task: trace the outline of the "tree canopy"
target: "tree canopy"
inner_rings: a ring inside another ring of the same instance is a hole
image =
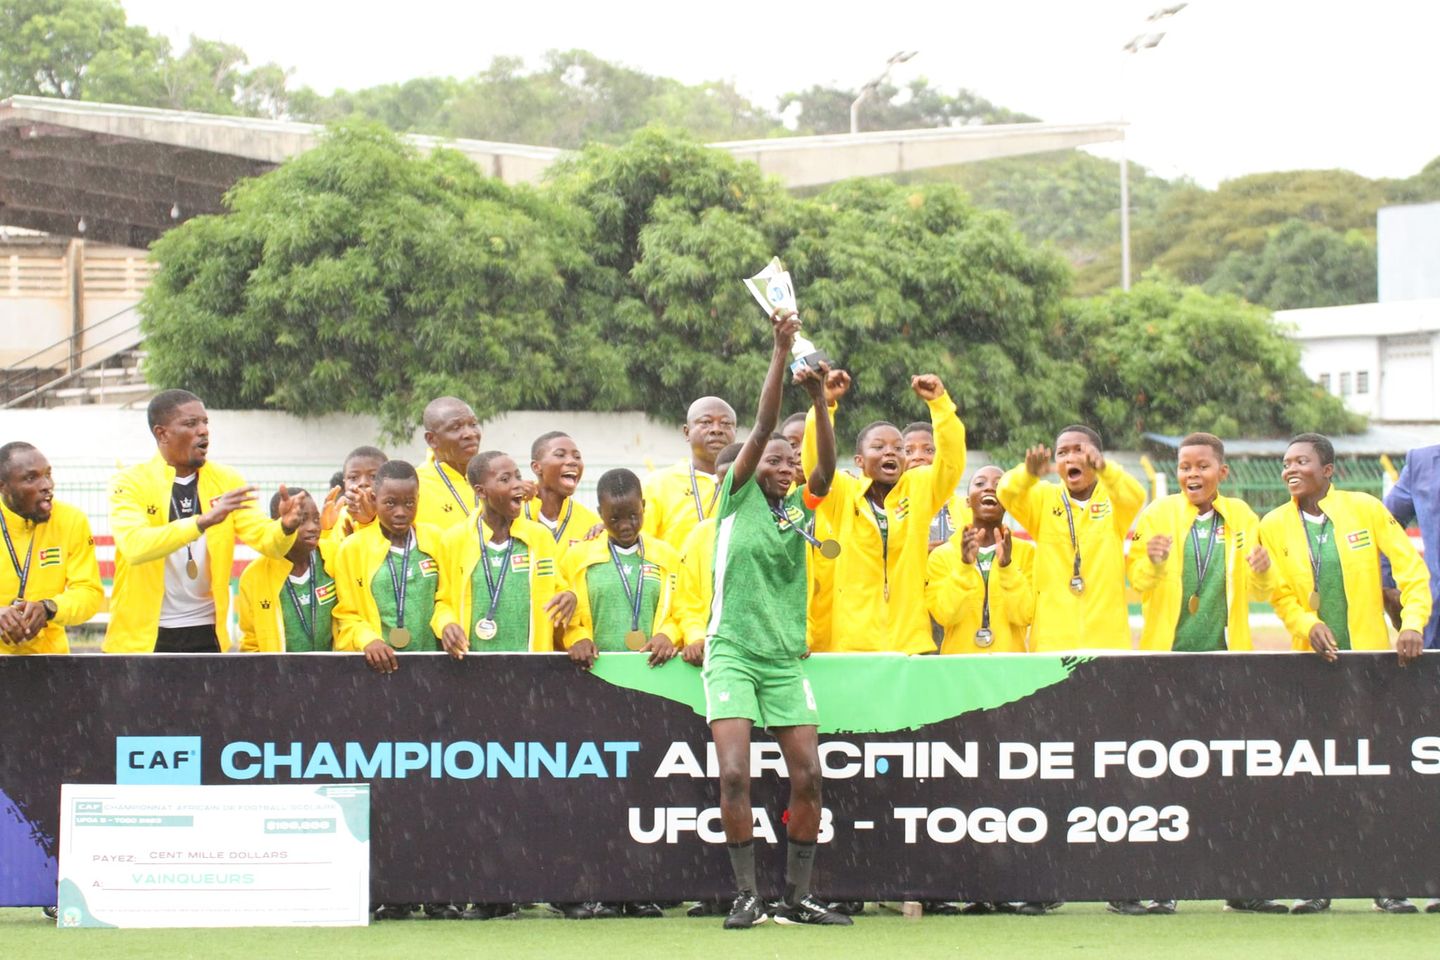
[[[794,197],[749,165],[673,132],[647,128],[620,146],[593,145],[559,166],[542,188],[506,187],[447,149],[422,156],[375,123],[348,122],[335,128],[319,147],[231,191],[226,215],[196,218],[167,233],[153,248],[160,269],[142,304],[152,382],[195,389],[217,406],[274,408],[305,414],[378,411],[391,434],[408,433],[428,398],[448,392],[466,397],[484,418],[509,409],[637,409],[677,421],[695,395],[718,393],[748,416],[767,357],[768,325],[740,282],[778,253],[795,276],[806,330],[856,376],[842,412],[843,433],[875,419],[910,420],[925,414],[907,385],[913,373],[938,372],[962,407],[973,444],[1010,453],[1076,418],[1093,417],[1118,437],[1179,422],[1273,433],[1343,425],[1338,403],[1305,383],[1293,347],[1257,309],[1156,279],[1130,295],[1066,303],[1067,269],[1059,256],[1027,243],[1004,214],[977,209],[954,184],[906,186],[883,180],[846,181],[809,198]],[[1223,378],[1195,374],[1195,355],[1226,367]],[[1240,350],[1247,363],[1221,361]]]

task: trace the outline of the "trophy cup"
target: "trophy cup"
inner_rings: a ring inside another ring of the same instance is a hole
[[[774,257],[764,269],[754,276],[742,281],[769,317],[780,310],[798,311],[795,293],[791,277],[778,257]],[[805,366],[818,370],[821,363],[831,363],[828,356],[802,335],[797,334],[792,347],[792,362],[790,368],[793,374]]]

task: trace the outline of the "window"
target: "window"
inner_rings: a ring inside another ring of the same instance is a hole
[[[1318,384],[1325,392],[1329,393],[1331,389],[1331,376],[1327,372],[1319,375]]]
[[[1362,395],[1368,394],[1368,370],[1363,370],[1356,373],[1355,386],[1355,394]]]
[[[1351,374],[1348,372],[1342,372],[1340,375],[1340,394],[1342,397],[1351,395]]]

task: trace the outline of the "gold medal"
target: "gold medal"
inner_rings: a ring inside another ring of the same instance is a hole
[[[1189,597],[1188,604],[1188,608],[1189,612],[1192,616],[1197,614],[1200,606],[1199,596],[1193,594]]]
[[[398,627],[391,630],[388,639],[389,645],[396,649],[404,649],[410,645],[411,641],[411,635],[407,628]]]
[[[189,579],[194,580],[198,579],[199,575],[199,569],[198,564],[192,556],[186,563],[186,573]]]
[[[478,620],[475,627],[475,633],[478,639],[485,641],[491,640],[497,635],[498,629],[497,623],[489,617]]]
[[[638,629],[626,632],[625,643],[627,648],[632,651],[641,651],[649,641],[649,639],[645,632]]]
[[[819,550],[822,556],[832,560],[839,556],[841,552],[841,545],[837,540],[831,539],[826,539],[820,543]]]
[[[1320,595],[1317,589],[1310,593],[1308,604],[1311,611],[1318,611],[1320,608]]]

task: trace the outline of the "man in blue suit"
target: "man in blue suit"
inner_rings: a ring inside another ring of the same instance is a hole
[[[1402,526],[1416,522],[1421,533],[1425,558],[1429,570],[1432,598],[1440,599],[1440,444],[1410,450],[1396,483],[1384,498],[1385,506]],[[1395,589],[1388,562],[1382,560],[1386,608],[1393,620],[1399,616],[1399,590]],[[1437,649],[1437,624],[1440,620],[1440,605],[1434,609],[1424,632],[1424,647],[1430,650]]]

